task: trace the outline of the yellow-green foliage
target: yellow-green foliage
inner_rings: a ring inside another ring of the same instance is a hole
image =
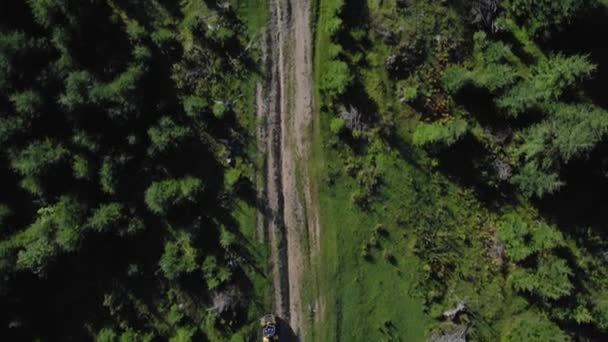
[[[444,121],[438,121],[431,123],[426,123],[422,122],[417,125],[412,138],[412,141],[415,146],[438,145],[449,146],[455,143],[460,137],[467,132],[468,128],[467,122],[461,119],[454,119],[443,122]]]
[[[169,279],[174,280],[181,276],[191,273],[199,268],[198,253],[197,249],[192,244],[191,237],[186,233],[180,233],[175,240],[166,242],[164,247],[164,251],[159,262],[160,268],[165,276]]]
[[[543,314],[530,311],[516,317],[513,322],[510,329],[501,341],[506,342],[518,342],[522,341],[539,342],[566,342],[571,341],[571,338],[562,331],[560,329],[557,325],[552,322]]]
[[[204,188],[203,182],[199,179],[194,177],[187,177],[180,179],[170,179],[152,183],[145,193],[145,200],[148,207],[152,212],[159,214],[165,214],[172,208],[180,204],[189,203],[187,202],[193,203]]]

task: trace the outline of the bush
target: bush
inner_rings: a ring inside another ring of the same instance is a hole
[[[73,110],[85,104],[89,100],[88,95],[88,89],[93,86],[93,78],[87,71],[79,71],[77,72],[73,72],[68,75],[65,81],[65,93],[60,96],[59,103],[64,106],[69,110]]]
[[[606,333],[608,330],[608,294],[604,291],[598,294],[597,294],[593,301],[594,305],[592,312],[596,322],[597,327]]]
[[[196,117],[200,115],[208,106],[208,102],[204,99],[200,97],[196,96],[189,96],[184,99],[183,104],[184,109],[187,115],[191,117]]]
[[[95,339],[96,342],[118,342],[118,336],[115,331],[109,328],[102,328],[104,329],[100,330]]]
[[[83,157],[78,155],[74,157],[72,167],[73,173],[75,178],[80,179],[88,179],[90,170],[88,161]]]
[[[4,227],[3,227],[8,218],[12,215],[12,213],[11,209],[7,206],[3,204],[0,204],[0,232],[2,232]]]
[[[4,117],[0,119],[0,148],[5,144],[11,140],[16,134],[23,131],[26,127],[25,122],[26,122],[23,118],[17,117]]]
[[[213,255],[208,255],[205,259],[202,266],[203,273],[207,284],[207,287],[211,290],[216,289],[220,286],[225,283],[230,279],[232,275],[229,269],[225,267],[219,266],[217,258]]]
[[[446,122],[419,123],[416,128],[413,135],[413,144],[417,146],[438,145],[449,146],[453,144],[463,135],[468,131],[468,126],[467,122],[461,119],[453,119]]]
[[[32,143],[12,159],[12,167],[24,177],[21,182],[21,186],[30,193],[40,195],[43,193],[42,181],[43,177],[49,174],[65,161],[69,155],[69,151],[61,145],[47,140],[43,142],[36,142]]]
[[[546,194],[551,194],[553,193],[563,186],[563,182],[560,180],[557,172],[552,172],[538,169],[537,162],[533,161],[525,164],[518,172],[518,173],[511,178],[511,183],[517,186],[522,193],[527,196],[535,196],[540,198]]]
[[[565,244],[563,235],[556,229],[544,223],[538,222],[528,222],[517,213],[511,213],[505,215],[498,231],[498,237],[505,245],[506,249],[506,253],[510,260],[514,262],[520,262],[534,254],[548,251],[554,248],[562,246]]]
[[[338,97],[343,95],[352,83],[353,79],[349,66],[344,62],[338,60],[334,60],[328,63],[326,72],[321,76],[320,90],[324,95],[331,102]]]
[[[183,275],[189,274],[198,269],[198,253],[197,249],[193,247],[189,235],[183,234],[175,241],[170,241],[165,244],[164,251],[159,262],[159,265],[165,277],[171,280],[174,280]]]
[[[196,201],[197,196],[202,192],[204,187],[203,183],[200,179],[192,177],[187,177],[182,179],[171,179],[152,183],[150,187],[146,190],[145,197],[145,201],[149,209],[156,214],[166,214],[169,210],[177,205],[188,202],[192,203]]]
[[[517,72],[510,64],[513,57],[510,47],[500,42],[493,42],[489,41],[486,34],[482,32],[477,32],[474,36],[474,41],[473,66],[470,70],[462,66],[452,66],[447,69],[444,75],[443,80],[444,89],[452,94],[456,94],[467,86],[471,85],[489,90],[492,94],[511,85],[515,82],[518,76]]]
[[[105,192],[109,194],[115,194],[117,190],[118,182],[118,177],[115,163],[110,157],[106,157],[103,161],[99,173],[101,189]]]
[[[325,22],[325,30],[330,38],[335,39],[343,27],[343,22],[341,18],[340,18],[344,4],[344,0],[333,0],[327,4],[328,6],[327,11],[329,15]]]
[[[529,311],[516,317],[510,328],[506,335],[505,342],[567,342],[571,340],[560,328],[548,319],[545,315]]]
[[[415,101],[418,97],[418,88],[415,86],[408,86],[403,89],[403,100],[406,102],[411,103]]]
[[[575,16],[583,10],[597,5],[599,1],[593,0],[507,0],[506,7],[510,15],[522,22],[533,35],[537,36],[546,35],[555,29],[559,29],[572,21]]]
[[[177,147],[190,137],[193,134],[190,128],[176,124],[171,117],[162,117],[160,120],[158,125],[149,129],[148,134],[152,142],[152,149],[155,151],[164,152],[170,149]]]
[[[190,342],[195,340],[194,338],[198,330],[196,327],[181,327],[176,330],[175,335],[170,338],[168,342]]]
[[[341,18],[337,17],[334,17],[326,21],[326,28],[327,32],[331,38],[335,38],[342,29],[343,25],[343,22]]]
[[[35,142],[31,144],[17,155],[17,156],[12,162],[12,167],[18,172],[25,177],[37,177],[41,175],[52,166],[64,161],[69,154],[68,150],[60,144],[57,144],[49,140],[46,140],[42,142]]]
[[[38,216],[35,222],[13,238],[13,242],[22,249],[18,252],[16,265],[19,269],[31,271],[33,273],[40,275],[44,274],[49,263],[61,252],[65,251],[70,252],[75,250],[81,238],[82,216],[82,209],[75,199],[67,197],[61,197],[57,203],[51,206],[43,208],[38,211]]]
[[[215,101],[215,102],[212,108],[212,111],[214,115],[217,119],[222,119],[226,114],[228,109],[226,105],[223,101]]]
[[[333,118],[330,123],[330,130],[333,134],[338,136],[342,134],[346,129],[346,124],[345,120],[339,117],[335,118]]]
[[[566,296],[570,295],[573,288],[570,278],[573,274],[573,272],[564,260],[553,256],[541,257],[537,268],[532,270],[526,270],[518,269],[512,273],[511,278],[513,286],[517,291],[530,293],[538,296],[546,300],[556,300]]]
[[[20,93],[14,95],[10,98],[15,108],[16,112],[26,117],[31,118],[35,116],[42,108],[42,97],[37,93],[30,90]]]
[[[595,71],[596,66],[590,62],[587,57],[578,55],[569,57],[558,55],[549,59],[543,60],[533,68],[531,77],[519,83],[497,100],[497,105],[511,115],[516,116],[530,109],[541,108],[552,102],[557,101],[566,90],[586,79]]]
[[[102,205],[94,211],[93,215],[88,220],[87,226],[96,231],[102,232],[107,230],[118,223],[122,219],[123,206],[118,203],[111,203]]]

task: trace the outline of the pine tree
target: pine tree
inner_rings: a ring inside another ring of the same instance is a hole
[[[518,84],[498,99],[497,102],[498,107],[506,111],[509,115],[516,116],[532,109],[542,109],[560,99],[563,93],[575,85],[588,78],[595,71],[596,66],[590,62],[586,56],[577,55],[569,57],[565,57],[561,55],[558,55],[553,57],[539,62],[532,70],[532,75]]]
[[[578,14],[587,9],[597,6],[598,0],[507,0],[506,7],[512,17],[516,18],[523,23],[532,34],[536,36],[548,35],[553,30],[558,30],[565,25],[572,21]]]

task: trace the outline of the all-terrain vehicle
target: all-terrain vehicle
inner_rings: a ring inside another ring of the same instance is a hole
[[[279,341],[279,337],[278,333],[276,317],[272,314],[268,314],[261,318],[260,323],[262,328],[262,332],[263,342]]]

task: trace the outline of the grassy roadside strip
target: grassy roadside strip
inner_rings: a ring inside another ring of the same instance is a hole
[[[394,221],[400,210],[398,198],[403,195],[400,185],[405,175],[400,171],[408,166],[394,154],[389,154],[379,163],[388,171],[385,176],[387,190],[371,212],[363,212],[352,203],[351,192],[356,186],[348,176],[339,175],[329,187],[327,181],[329,174],[342,167],[341,157],[329,144],[332,138],[329,127],[332,119],[328,97],[323,97],[321,89],[329,89],[321,83],[328,79],[323,76],[333,72],[332,68],[342,47],[331,41],[332,34],[340,24],[338,14],[344,2],[333,0],[320,0],[315,8],[317,15],[315,43],[315,109],[318,114],[314,127],[314,144],[313,167],[316,178],[320,183],[319,203],[321,208],[322,242],[321,261],[317,264],[321,296],[325,314],[312,330],[315,341],[350,341],[373,340],[398,336],[409,341],[423,341],[427,319],[423,313],[421,300],[413,294],[415,284],[419,281],[418,262],[411,252],[413,240],[400,232]],[[359,252],[372,239],[377,239],[383,251],[373,252],[373,262],[364,261]]]
[[[441,319],[442,313],[463,299],[469,308],[464,323],[471,327],[469,338],[485,341],[516,339],[528,321],[535,321],[547,331],[560,331],[555,323],[564,328],[572,322],[590,320],[589,316],[560,316],[548,311],[514,285],[514,274],[527,268],[504,257],[492,255],[494,245],[500,245],[499,234],[512,228],[510,218],[532,227],[545,227],[549,224],[530,202],[521,197],[511,202],[487,203],[466,182],[458,183],[458,177],[450,173],[466,164],[466,159],[450,161],[410,145],[412,130],[418,123],[419,115],[398,100],[397,86],[386,73],[385,62],[395,49],[373,37],[372,29],[357,31],[360,27],[353,25],[343,32],[351,46],[343,48],[332,40],[332,34],[343,24],[336,12],[344,2],[336,0],[318,0],[315,52],[315,93],[318,116],[315,128],[315,153],[313,162],[319,182],[322,225],[322,259],[318,266],[322,294],[326,306],[324,320],[315,326],[315,340],[347,341],[400,339],[421,342],[431,327],[449,331],[456,325]],[[357,152],[352,152],[330,132],[330,123],[336,116],[341,99],[350,100],[360,94],[367,95],[379,114],[397,133],[398,144],[367,135],[365,143],[358,139]],[[361,185],[344,169],[355,168],[355,172],[370,165],[381,174],[380,192],[372,197],[370,208],[363,211],[352,204],[352,196]],[[544,51],[515,22],[507,20],[503,25],[524,54],[538,61],[546,58]],[[395,3],[368,1],[368,6],[347,4],[348,15],[364,22],[353,9],[368,13],[375,25],[391,18]],[[342,80],[329,84],[342,68],[335,68],[336,61],[348,64],[347,71],[352,73],[348,93],[338,91]],[[578,259],[583,254],[574,241],[567,239],[563,242]],[[585,303],[572,300],[567,310],[586,313]],[[522,74],[528,74],[530,65],[516,57],[515,65]],[[438,5],[430,1],[419,1],[421,10],[432,10]],[[434,67],[433,60],[426,60],[419,67]],[[422,77],[419,85],[428,85],[429,79]],[[576,265],[582,270],[592,267]],[[546,231],[555,231],[557,227],[552,226]]]
[[[374,43],[364,54],[369,66],[355,70],[356,85],[378,106],[379,114],[393,122],[401,143],[397,146],[390,146],[380,139],[371,138],[363,155],[350,154],[335,148],[335,135],[330,132],[330,124],[338,107],[335,95],[331,96],[336,84],[326,84],[335,69],[336,61],[349,60],[351,56],[332,40],[332,35],[342,23],[338,16],[343,3],[337,0],[320,0],[317,6],[315,57],[315,92],[317,116],[315,131],[314,168],[319,181],[322,230],[322,257],[317,269],[326,315],[314,328],[314,340],[351,341],[378,340],[395,338],[410,341],[424,341],[429,328],[438,324],[430,318],[441,316],[441,312],[451,308],[458,300],[465,299],[473,310],[498,321],[510,309],[488,304],[500,301],[511,302],[511,291],[504,291],[504,279],[496,276],[496,267],[489,265],[479,267],[479,260],[485,257],[486,241],[492,238],[498,218],[479,203],[472,192],[448,180],[435,167],[438,163],[421,150],[408,147],[412,128],[418,120],[416,114],[397,100],[394,83],[387,76],[384,63],[391,51],[382,43]],[[382,185],[369,210],[363,211],[353,204],[351,195],[358,187],[357,181],[343,173],[345,156],[370,162],[380,171]],[[477,327],[477,336],[495,336],[491,326]],[[419,259],[420,246],[429,245],[428,254]],[[372,12],[391,9],[369,5]],[[475,279],[476,287],[462,279]],[[439,272],[442,281],[435,279]]]
[[[322,232],[321,233],[321,261],[315,266],[319,287],[318,291],[321,297],[322,313],[321,321],[314,324],[309,330],[309,335],[306,341],[336,340],[336,333],[331,331],[336,329],[341,314],[340,309],[336,304],[336,288],[339,282],[336,274],[337,262],[337,249],[336,232],[326,224],[326,209],[319,202]],[[325,26],[329,16],[327,1],[321,0],[313,0],[313,38],[314,42],[313,53],[313,93],[315,117],[313,127],[313,134],[312,169],[315,180],[321,180],[324,173],[326,158],[323,145],[324,138],[323,133],[327,131],[328,124],[328,116],[322,114],[321,109],[322,98],[319,88],[319,82],[327,60],[329,59],[327,47],[331,42]],[[319,200],[324,199],[323,190],[319,187]],[[313,292],[309,289],[304,289],[305,294]]]
[[[250,322],[245,333],[233,336],[231,342],[257,340],[259,333],[258,319],[272,308],[272,278],[270,277],[269,256],[268,246],[258,239],[256,228],[256,216],[255,199],[251,200],[240,200],[232,213],[240,228],[242,242],[250,259],[244,261],[246,275],[250,283],[254,297],[248,299],[247,321]],[[247,32],[246,41],[241,42],[247,48],[247,52],[257,63],[261,57],[263,45],[264,30],[269,19],[267,0],[233,0],[232,3]],[[259,70],[251,70],[246,81],[240,85],[242,96],[238,102],[240,107],[237,111],[237,120],[239,124],[246,133],[248,141],[256,142],[256,85],[262,76]],[[254,170],[263,170],[260,166],[260,160],[255,143],[245,144],[248,162],[255,165]],[[257,176],[253,170],[247,170],[247,177],[255,184]]]

